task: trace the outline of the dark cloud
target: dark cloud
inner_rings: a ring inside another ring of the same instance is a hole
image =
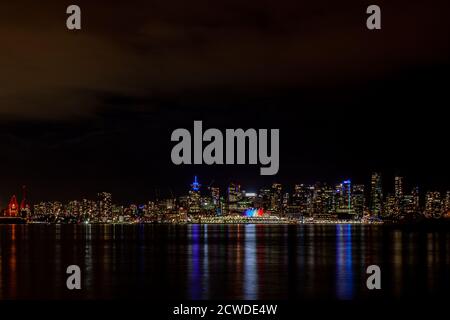
[[[201,174],[203,179],[229,180],[234,178],[256,184],[273,180],[259,177],[256,168],[181,168],[170,165],[170,131],[178,127],[189,127],[193,120],[203,119],[206,126],[223,128],[242,127],[282,128],[282,155],[279,179],[289,182],[321,179],[331,181],[351,175],[364,182],[371,169],[381,168],[389,172],[399,169],[411,176],[411,180],[441,187],[448,182],[448,169],[441,151],[448,139],[446,123],[438,107],[448,104],[449,39],[448,1],[377,1],[382,9],[382,31],[370,32],[365,26],[367,2],[355,1],[224,1],[76,1],[82,8],[82,32],[69,32],[65,27],[67,1],[17,1],[0,2],[0,147],[5,155],[1,159],[0,193],[9,195],[16,186],[27,184],[36,199],[57,197],[73,198],[108,188],[125,199],[146,199],[155,193],[155,188],[185,187],[194,173]]]
[[[65,3],[60,1],[34,2],[15,1],[1,4],[0,34],[3,49],[0,56],[2,90],[0,94],[0,114],[22,118],[65,118],[92,114],[99,105],[97,94],[106,91],[139,97],[155,96],[190,91],[205,91],[224,88],[252,93],[261,89],[291,87],[305,88],[347,82],[356,82],[381,76],[412,65],[446,62],[449,51],[448,42],[447,2],[437,1],[428,7],[417,1],[381,2],[383,10],[383,30],[377,33],[368,32],[365,27],[365,4],[355,0],[344,3],[303,3],[296,1],[282,1],[244,2],[235,0],[212,4],[208,1],[189,3],[182,1],[164,1],[104,2],[80,1],[84,29],[80,32],[70,32],[65,29]]]

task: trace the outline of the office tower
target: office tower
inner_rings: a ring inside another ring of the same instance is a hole
[[[191,184],[191,188],[189,192],[188,199],[188,212],[191,214],[196,214],[200,213],[201,209],[201,198],[200,189],[201,185],[199,183],[197,179],[197,175],[196,177],[195,175],[193,183]]]
[[[278,183],[273,183],[271,189],[271,199],[270,210],[274,213],[279,213],[281,212],[282,204],[282,185]]]
[[[403,177],[399,176],[396,176],[394,180],[394,185],[395,197],[398,198],[402,198],[403,196]]]
[[[210,188],[212,201],[214,205],[219,205],[220,197],[220,189],[217,187],[212,187]]]
[[[327,185],[324,185],[323,188],[323,195],[324,209],[326,213],[330,215],[334,215],[336,212],[335,213],[334,198],[334,190],[331,186]]]
[[[180,209],[183,210],[188,210],[189,206],[189,196],[180,196],[178,200]],[[156,211],[156,208],[155,209]]]
[[[66,208],[66,213],[71,217],[76,218],[80,218],[81,216],[82,207],[82,203],[76,200],[72,200],[74,201],[69,201]]]
[[[263,188],[262,190],[261,188],[255,200],[257,202],[257,206],[258,208],[262,208],[265,210],[269,210],[271,201],[270,195],[271,197],[271,190],[268,188]]]
[[[363,217],[364,213],[365,199],[364,192],[365,190],[364,185],[360,184],[354,184],[352,187],[352,206],[356,215],[359,217]]]
[[[425,204],[425,215],[430,218],[437,218],[441,217],[442,213],[442,205],[441,196],[440,192],[435,191],[433,192],[428,192],[426,193]]]
[[[333,200],[333,191],[330,187],[325,184],[320,183],[316,183],[310,191],[312,191],[311,204],[312,202],[312,214],[315,219],[320,220],[327,220],[331,219],[333,213],[334,215]]]
[[[102,192],[98,194],[99,202],[98,200],[98,205],[99,221],[101,222],[105,222],[110,219],[111,219],[112,215],[112,197],[111,193],[106,192]]]
[[[415,187],[414,187],[411,194],[413,198],[413,205],[414,213],[418,214],[420,211],[420,202],[419,187],[417,186]]]
[[[240,211],[239,206],[239,202],[242,198],[241,186],[234,183],[230,183],[229,187],[228,188],[228,202],[227,200],[228,213],[237,213]]]
[[[323,189],[321,184],[320,183],[316,183],[313,188],[312,201],[312,213],[313,217],[317,219],[321,219],[326,218],[324,215],[325,211],[323,199]]]
[[[294,192],[292,196],[292,201],[291,205],[292,209],[291,209],[294,213],[298,213],[302,215],[306,215],[310,206],[310,204],[312,201],[312,195],[310,187],[306,185],[302,184],[298,184],[294,186]]]
[[[124,222],[124,210],[123,206],[112,205],[112,218],[114,222]]]
[[[406,216],[410,218],[414,216],[417,212],[415,209],[414,199],[414,195],[412,194],[407,194],[403,196],[402,206],[403,210],[403,212]]]
[[[397,200],[396,196],[392,194],[388,194],[386,198],[384,209],[384,216],[387,217],[396,218],[397,216],[397,208],[398,208],[397,204]]]
[[[383,200],[382,190],[381,175],[378,173],[373,173],[371,177],[371,181],[370,202],[370,211],[371,215],[378,217],[382,214],[382,198]]]
[[[395,205],[392,214],[397,218],[402,215],[403,211],[403,206],[402,208],[404,192],[403,191],[403,177],[399,176],[396,176],[394,180],[394,187]]]
[[[286,211],[290,203],[290,194],[288,193],[284,193],[283,196],[282,204],[282,208],[283,212],[287,212]]]
[[[242,195],[240,185],[238,185],[234,183],[230,183],[229,187],[228,188],[228,202],[230,203],[234,203],[240,200]]]
[[[450,218],[450,191],[447,191],[446,194],[444,206],[444,215],[446,218]]]
[[[351,187],[351,182],[350,180],[346,180],[341,183],[341,184],[337,185],[336,189],[338,208],[341,212],[345,212],[350,213],[352,208],[351,206],[352,202]]]

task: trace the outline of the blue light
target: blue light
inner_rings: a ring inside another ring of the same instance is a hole
[[[193,191],[198,191],[200,189],[200,185],[197,180],[197,176],[194,176],[194,181],[191,186],[192,186]]]

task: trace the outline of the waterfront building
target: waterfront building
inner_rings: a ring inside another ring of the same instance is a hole
[[[442,205],[441,196],[440,192],[434,191],[430,191],[426,193],[425,204],[425,215],[429,218],[440,218],[442,214]]]
[[[200,189],[201,185],[199,183],[197,179],[197,175],[196,177],[195,175],[193,183],[191,185],[191,189],[189,190],[188,203],[188,210],[189,214],[199,214],[201,209],[201,198]]]
[[[382,188],[381,175],[378,173],[373,173],[371,177],[370,203],[370,213],[372,216],[379,217],[382,213],[382,203],[383,195]]]
[[[352,187],[352,206],[355,213],[357,217],[361,218],[364,214],[365,202],[365,198],[364,191],[365,193],[365,188],[363,184],[354,184]]]

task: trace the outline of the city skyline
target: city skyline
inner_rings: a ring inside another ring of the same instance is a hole
[[[183,184],[162,186],[152,185],[146,187],[152,190],[146,194],[140,192],[135,198],[125,199],[119,196],[118,199],[121,204],[125,204],[129,202],[140,202],[151,199],[151,200],[172,195],[181,196],[185,191],[185,186],[190,184],[193,176],[202,177],[203,184],[213,185],[222,189],[226,188],[231,183],[238,183],[247,188],[249,192],[255,192],[259,189],[271,184],[276,183],[291,186],[289,191],[293,191],[295,184],[307,184],[312,185],[316,183],[323,183],[332,185],[338,181],[344,181],[348,179],[357,184],[371,185],[374,172],[383,177],[380,182],[383,190],[393,194],[397,193],[396,189],[397,185],[396,178],[400,176],[403,180],[403,186],[407,186],[410,189],[418,187],[422,190],[427,190],[445,193],[450,187],[446,184],[436,184],[430,183],[422,184],[416,181],[411,181],[407,175],[393,173],[399,170],[390,170],[391,174],[384,174],[382,170],[372,171],[372,174],[367,174],[365,179],[355,179],[347,175],[341,176],[337,179],[308,179],[300,181],[291,176],[288,182],[284,179],[277,179],[277,176],[267,178],[258,176],[254,179],[249,180],[256,180],[252,182],[245,181],[238,178],[230,178],[223,180],[218,180],[212,175],[201,175],[196,173],[190,174],[185,172],[182,177],[186,177]],[[24,192],[24,188],[30,190],[30,185],[18,184],[15,188],[11,188],[9,193],[0,194],[0,205],[9,202],[11,196],[14,195],[18,196]],[[98,190],[91,192],[75,192],[75,196],[63,197],[59,200],[68,201],[77,198],[87,198],[98,192]],[[59,197],[50,195],[42,198],[38,198],[34,197],[32,191],[30,196],[29,191],[25,191],[28,199],[35,201],[45,200],[46,201],[54,200]],[[118,194],[106,186],[102,190],[110,190],[107,192]],[[189,169],[185,171],[195,171]]]
[[[450,218],[450,189],[443,192],[432,190],[421,190],[419,186],[411,186],[405,183],[405,177],[397,175],[393,180],[391,190],[383,189],[381,173],[373,172],[369,183],[363,184],[354,183],[349,179],[332,184],[317,182],[313,184],[296,184],[290,187],[276,182],[258,189],[252,188],[248,189],[237,181],[228,184],[226,188],[220,187],[213,181],[203,185],[195,175],[186,193],[166,197],[148,198],[147,202],[137,203],[130,201],[126,204],[114,202],[112,192],[98,192],[95,201],[91,196],[66,202],[57,200],[28,202],[26,186],[22,187],[21,197],[12,196],[7,206],[3,211],[3,216],[27,218],[29,221],[64,222],[148,222],[163,221],[181,215],[185,218],[200,216],[226,216],[230,215],[257,216],[275,216],[299,219],[310,218],[321,221],[356,220],[367,218],[390,220],[426,218]]]

